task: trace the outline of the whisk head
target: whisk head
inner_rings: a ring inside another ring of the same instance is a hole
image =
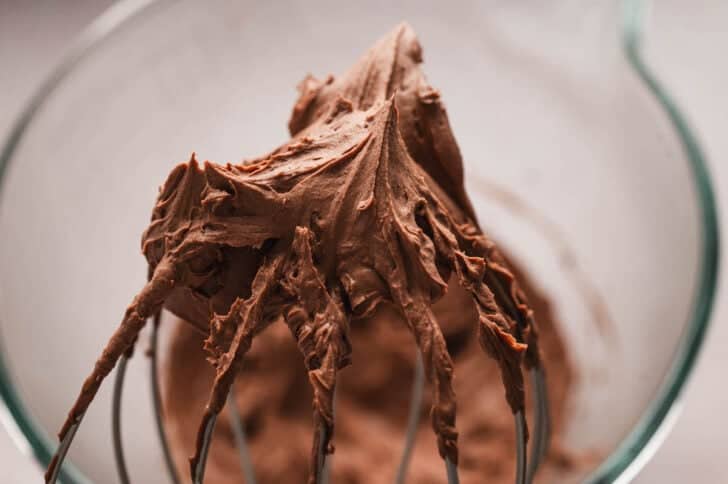
[[[520,411],[514,415],[516,442],[515,484],[531,484],[547,450],[550,434],[550,421],[545,373],[542,367],[530,369],[530,378],[534,401],[533,433],[530,456],[528,460],[526,421],[524,414]],[[181,483],[172,455],[164,424],[157,363],[159,315],[155,315],[151,329],[150,346],[148,350],[152,401],[157,432],[169,482],[173,484]],[[395,480],[396,484],[406,483],[409,460],[414,449],[425,384],[425,370],[421,357],[418,353],[413,379],[408,419],[402,452]],[[120,484],[131,484],[123,450],[121,418],[121,398],[128,359],[126,355],[121,358],[117,367],[112,399],[112,441],[114,445],[114,456]],[[253,484],[257,482],[253,463],[248,448],[244,422],[230,393],[226,406],[230,417],[230,423],[245,483]],[[64,460],[82,420],[82,415],[73,425],[60,444],[54,457],[58,464],[47,478],[48,483],[55,484]],[[204,483],[204,472],[215,423],[213,419],[204,435],[203,454],[198,464],[193,470],[193,484]],[[320,445],[318,459],[324,471],[320,473],[316,484],[330,484],[330,465],[324,448]],[[444,463],[447,484],[459,484],[458,467],[446,457]]]
[[[56,482],[58,470],[85,412],[105,378],[118,362],[112,412],[115,454],[122,484],[129,480],[121,444],[121,396],[127,358],[147,320],[153,318],[150,380],[157,427],[171,479],[179,482],[163,426],[157,370],[157,331],[163,306],[180,316],[185,309],[200,317],[186,318],[209,336],[203,345],[216,371],[189,468],[194,484],[202,484],[217,417],[227,404],[246,480],[253,483],[256,476],[248,454],[243,421],[231,402],[231,388],[255,337],[279,318],[288,326],[304,359],[313,391],[315,428],[309,484],[323,484],[328,478],[327,456],[331,452],[337,372],[350,364],[349,321],[368,317],[380,303],[392,305],[406,323],[418,347],[408,424],[396,483],[405,482],[421,408],[424,379],[432,381],[432,423],[448,483],[458,482],[458,454],[452,360],[432,305],[445,295],[451,277],[466,294],[481,348],[498,363],[515,428],[516,484],[532,481],[547,445],[549,426],[545,387],[532,309],[496,246],[480,229],[463,188],[462,161],[437,90],[428,85],[418,67],[422,60],[421,49],[411,28],[402,23],[381,41],[340,80],[318,81],[307,77],[289,124],[292,138],[270,155],[239,165],[199,164],[194,156],[173,170],[161,190],[141,246],[150,266],[149,281],[134,299],[86,381],[60,433],[61,446],[47,473],[47,482]],[[533,458],[528,466],[523,365],[532,373],[535,405]]]

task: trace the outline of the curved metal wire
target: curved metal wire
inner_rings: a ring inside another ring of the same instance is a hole
[[[116,372],[112,397],[112,437],[114,456],[119,480],[121,484],[130,484],[128,470],[124,454],[121,432],[121,408],[123,391],[123,387],[128,359],[127,355],[123,355],[119,360]]]
[[[547,447],[550,425],[544,373],[542,369],[537,368],[530,371],[535,398],[535,422],[534,457],[529,466],[527,460],[526,421],[522,411],[515,414],[517,453],[516,484],[526,484],[531,482]],[[418,352],[416,361],[405,442],[396,479],[396,484],[404,484],[415,441],[422,405],[425,381],[425,373],[422,355]],[[161,400],[157,367],[158,330],[160,318],[159,313],[153,320],[149,352],[150,360],[150,371],[155,421],[170,479],[176,484],[180,483],[171,455],[163,424]],[[115,458],[121,484],[130,484],[121,441],[121,418],[120,414],[122,390],[128,358],[124,355],[120,360],[115,381],[112,405],[112,426]],[[255,472],[249,453],[243,423],[233,398],[233,392],[229,392],[227,401],[229,406],[231,427],[240,458],[241,466],[246,484],[256,484]],[[200,458],[193,472],[193,484],[202,484],[216,418],[208,422],[204,432]],[[320,471],[316,484],[329,484],[330,462],[325,451],[326,429],[322,427],[317,459]],[[445,463],[448,484],[459,484],[457,466],[447,457]],[[79,418],[59,448],[59,458],[62,460],[80,423]],[[56,474],[51,482],[55,483]]]
[[[175,467],[163,422],[163,411],[161,399],[161,393],[159,384],[157,358],[158,348],[158,335],[161,313],[159,313],[154,316],[151,330],[150,343],[148,354],[150,363],[150,378],[152,399],[156,428],[165,463],[168,473],[170,481],[174,484],[180,484],[180,480]]]
[[[205,468],[208,456],[214,428],[217,420],[217,415],[214,415],[207,423],[203,431],[203,435],[199,458],[196,463],[196,465],[192,470],[192,478],[193,484],[203,484]],[[318,469],[321,469],[318,475],[316,484],[326,484],[328,480],[327,455],[324,443],[327,439],[327,432],[325,426],[321,426],[320,430],[321,434],[317,451],[317,461]],[[227,398],[229,403],[230,401],[232,392],[230,392]],[[252,463],[250,469],[252,475]]]
[[[234,391],[231,391],[228,397],[227,403],[232,431],[235,443],[238,451],[245,484],[256,484],[255,472],[249,452],[245,433],[244,424],[237,407],[234,397]]]
[[[530,373],[531,377],[531,383],[534,390],[534,436],[532,446],[532,456],[528,466],[527,477],[527,483],[532,483],[537,471],[547,452],[550,439],[551,429],[550,413],[547,389],[544,370],[543,368],[533,368]]]
[[[414,445],[415,436],[418,428],[419,416],[421,409],[425,378],[424,366],[421,356],[418,352],[408,423],[405,445],[396,480],[397,484],[401,484],[405,482],[408,464]],[[241,466],[247,483],[252,484],[256,482],[253,465],[250,459],[244,432],[244,426],[233,400],[232,392],[227,396],[231,414],[231,423],[237,447],[240,454]],[[205,466],[215,423],[214,418],[207,426],[204,431],[202,448],[199,462],[193,473],[193,484],[203,484]],[[326,428],[322,426],[317,458],[318,465],[323,471],[319,473],[316,484],[327,484],[329,480],[330,466],[324,446],[326,439]],[[459,478],[457,468],[449,459],[445,459],[446,473],[449,484],[459,484]]]
[[[527,462],[526,439],[525,433],[526,422],[522,411],[515,414],[517,453],[516,484],[530,483],[545,452],[550,431],[544,374],[542,369],[533,369],[531,375],[536,399],[535,420],[534,457],[529,466]],[[405,443],[396,478],[396,484],[404,484],[415,441],[421,411],[425,380],[425,374],[422,355],[418,352],[415,370]],[[150,345],[151,378],[155,420],[170,478],[176,484],[180,482],[172,460],[163,424],[156,358],[158,342],[159,316],[154,318]],[[121,439],[121,399],[128,358],[123,355],[118,364],[112,401],[112,427],[115,458],[121,484],[130,484]],[[239,455],[246,484],[256,484],[255,472],[249,453],[243,423],[231,392],[228,397],[231,426]],[[205,429],[200,459],[193,473],[193,484],[202,484],[216,418],[212,418]],[[321,470],[316,484],[327,484],[329,480],[329,464],[325,450],[326,429],[322,427],[317,459]],[[58,458],[61,462],[47,482],[55,483],[63,460],[80,423],[80,417],[59,447]],[[457,466],[447,457],[445,463],[448,484],[459,484]]]
[[[209,420],[204,428],[202,444],[200,452],[200,456],[193,470],[193,474],[192,479],[194,484],[201,484],[203,483],[205,468],[206,464],[213,432],[217,418],[217,415],[213,415]]]
[[[63,438],[58,447],[51,463],[55,461],[58,465],[52,466],[52,472],[46,476],[46,484],[56,484],[59,474],[71,444],[85,414],[81,414],[77,419],[70,427],[64,438]]]
[[[527,456],[526,420],[523,411],[519,411],[514,415],[516,431],[516,481],[515,479],[516,484],[526,484]]]
[[[459,478],[457,468],[455,464],[450,461],[447,457],[445,460],[447,480],[447,484],[459,484]]]
[[[515,415],[517,457],[516,462],[516,484],[526,484],[535,474],[546,448],[535,448],[540,454],[536,462],[532,464],[532,471],[528,471],[527,452],[527,426],[524,411],[519,411]],[[539,371],[537,380],[545,384],[541,386],[533,384],[536,404],[536,426],[534,444],[543,445],[538,443],[545,440],[544,432],[549,427],[548,416],[544,411],[546,404],[546,389],[543,373]],[[504,305],[510,315],[518,324],[522,328],[527,325],[496,277],[488,273],[487,277],[496,294],[498,303]],[[534,371],[541,370],[538,366]]]
[[[407,471],[415,443],[415,439],[419,425],[425,382],[425,374],[424,365],[421,353],[418,350],[415,367],[415,372],[412,389],[405,442],[400,461],[396,478],[396,484],[405,484]]]
[[[424,364],[421,352],[418,350],[415,368],[415,374],[413,382],[408,419],[407,430],[405,437],[405,442],[396,478],[396,484],[404,484],[406,480],[407,472],[412,452],[414,448],[416,435],[419,425],[419,420],[422,408],[425,380],[425,373]],[[445,463],[447,479],[448,484],[459,484],[459,479],[457,467],[450,459],[446,458]]]

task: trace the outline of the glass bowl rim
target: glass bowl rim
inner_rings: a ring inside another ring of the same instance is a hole
[[[621,22],[621,39],[624,55],[637,78],[657,103],[668,120],[681,145],[688,163],[696,193],[700,216],[701,248],[697,289],[694,294],[688,323],[672,364],[655,398],[645,410],[636,425],[617,447],[585,481],[590,484],[622,482],[629,482],[652,456],[666,436],[677,415],[680,397],[693,368],[708,328],[716,290],[719,269],[720,233],[714,191],[704,155],[694,132],[668,92],[646,64],[642,55],[643,21],[648,0],[622,0]],[[0,190],[15,151],[38,111],[72,70],[98,46],[122,27],[153,6],[166,3],[165,0],[123,0],[108,9],[98,17],[78,36],[61,61],[37,89],[13,125],[0,153]],[[0,336],[0,392],[5,408],[0,407],[0,418],[8,414],[12,418],[1,418],[9,433],[45,467],[57,446],[34,419],[14,386],[10,372],[1,350],[3,341]],[[61,481],[68,483],[86,483],[90,482],[68,461],[61,472]]]

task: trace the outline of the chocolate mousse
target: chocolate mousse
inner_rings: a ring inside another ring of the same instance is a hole
[[[150,268],[150,280],[135,298],[85,384],[60,434],[61,440],[79,422],[103,380],[121,356],[132,347],[146,321],[165,308],[183,320],[169,354],[166,393],[167,421],[174,430],[174,451],[194,451],[189,466],[199,477],[207,451],[206,443],[236,381],[235,396],[250,434],[257,472],[272,482],[317,481],[324,465],[318,454],[340,449],[332,463],[334,482],[380,482],[391,477],[391,459],[397,454],[414,362],[421,356],[430,391],[427,400],[434,440],[419,432],[412,482],[428,482],[438,460],[427,457],[430,448],[451,463],[489,477],[497,469],[482,466],[493,459],[480,453],[496,452],[499,461],[512,462],[515,446],[511,429],[514,415],[526,411],[523,370],[542,366],[535,320],[543,320],[559,388],[567,388],[570,376],[561,341],[546,309],[537,315],[521,287],[522,280],[480,228],[464,189],[462,160],[438,92],[428,84],[421,71],[422,50],[412,29],[403,23],[382,39],[340,78],[304,78],[289,124],[291,139],[265,156],[238,164],[198,163],[196,156],[174,168],[161,189],[141,246]],[[464,438],[472,448],[460,462],[452,355],[463,365],[458,401],[460,414],[467,415]],[[215,483],[239,474],[219,451],[221,439],[212,448],[208,477]],[[305,434],[313,438],[305,467],[297,453]],[[227,431],[223,414],[215,436]],[[210,366],[199,365],[202,350]],[[192,427],[191,415],[199,418],[199,428]],[[493,399],[505,392],[505,404]],[[500,444],[488,444],[495,434]]]

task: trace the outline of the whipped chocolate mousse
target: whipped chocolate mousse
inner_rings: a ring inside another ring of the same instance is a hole
[[[535,321],[549,315],[535,313],[510,265],[478,225],[463,185],[463,163],[438,92],[427,83],[419,68],[423,52],[411,28],[403,23],[382,39],[341,78],[304,79],[289,123],[292,139],[265,156],[239,164],[199,163],[195,156],[174,168],[162,187],[141,245],[150,267],[150,280],[135,298],[86,382],[60,434],[61,440],[82,417],[103,380],[121,355],[132,347],[146,320],[165,308],[187,322],[170,349],[166,396],[167,420],[175,430],[174,449],[195,450],[190,463],[193,474],[205,456],[205,444],[236,380],[236,397],[248,428],[276,426],[280,442],[258,443],[251,430],[256,468],[274,469],[271,482],[291,479],[276,474],[284,446],[300,443],[303,428],[314,435],[307,466],[286,475],[315,482],[322,471],[319,449],[332,454],[334,442],[350,449],[333,463],[334,482],[379,482],[360,475],[368,465],[346,464],[350,457],[376,466],[377,453],[391,457],[401,443],[401,414],[406,411],[407,386],[419,351],[431,393],[427,399],[438,455],[456,465],[460,463],[452,355],[468,354],[465,384],[458,399],[462,408],[490,418],[472,417],[463,432],[476,451],[493,429],[512,425],[512,415],[526,410],[523,370],[542,366]],[[553,361],[562,387],[568,386],[570,372],[554,324],[548,323],[545,338],[559,358]],[[239,472],[210,456],[209,477]],[[497,385],[502,385],[507,405],[491,403]],[[430,458],[412,466],[413,475],[435,464]],[[184,375],[188,396],[179,396],[177,375]],[[201,345],[211,366],[206,371],[198,365]],[[341,398],[334,419],[334,394],[339,382]],[[258,379],[259,394],[252,393],[245,381]],[[191,415],[199,416],[200,426],[190,434]],[[313,412],[313,424],[299,412],[303,409]],[[478,345],[496,364],[473,351]],[[417,443],[429,447],[422,431]],[[334,420],[345,435],[334,434]],[[372,409],[383,412],[380,425]],[[359,419],[370,423],[356,431]],[[470,452],[467,459],[487,459]],[[493,404],[492,414],[481,406]],[[472,468],[470,460],[459,467]]]

